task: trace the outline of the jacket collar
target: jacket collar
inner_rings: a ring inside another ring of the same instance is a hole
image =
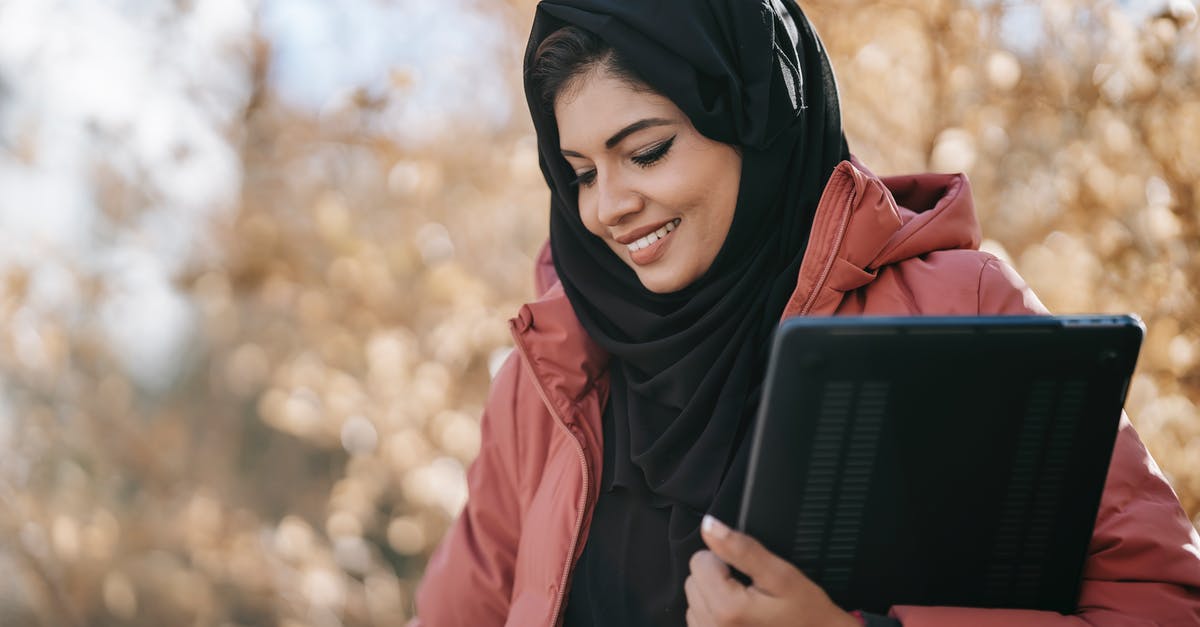
[[[556,281],[537,301],[522,306],[517,315],[509,321],[513,339],[545,396],[546,402],[561,419],[569,420],[575,413],[576,404],[598,384],[607,384],[607,368],[609,356],[587,333],[579,321],[560,283]]]
[[[884,266],[939,250],[978,248],[981,236],[966,175],[925,174],[878,178],[856,160],[838,164],[819,201],[807,250],[801,264],[796,287],[781,317],[834,314],[846,293],[869,284]],[[539,289],[544,292],[538,300],[523,306],[510,322],[513,338],[553,409],[564,420],[574,416],[576,403],[600,384],[607,388],[608,354],[591,339],[581,325],[553,271],[548,244],[541,250],[535,272]]]

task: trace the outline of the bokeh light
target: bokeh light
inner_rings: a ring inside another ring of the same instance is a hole
[[[0,4],[0,389],[0,572],[0,625],[368,626],[401,624],[412,612],[412,596],[426,560],[467,498],[466,470],[480,448],[479,421],[491,377],[513,347],[506,322],[533,293],[533,258],[547,234],[548,200],[520,87],[520,59],[535,1],[287,0],[74,3],[12,0]],[[1012,263],[1056,312],[1137,312],[1149,330],[1126,409],[1195,521],[1200,511],[1200,36],[1193,1],[806,0],[802,2],[834,57],[850,146],[877,173],[966,170],[972,180],[988,249]]]

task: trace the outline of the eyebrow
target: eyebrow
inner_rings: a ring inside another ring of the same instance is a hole
[[[674,121],[662,118],[647,118],[630,124],[613,135],[605,142],[606,149],[611,149],[632,134],[645,129],[658,126],[670,125]],[[566,150],[560,152],[565,156],[584,158],[582,155],[574,151]]]

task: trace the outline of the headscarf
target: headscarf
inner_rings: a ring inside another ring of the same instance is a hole
[[[734,518],[745,474],[749,427],[756,410],[772,332],[795,285],[817,202],[836,165],[850,156],[841,128],[837,91],[832,69],[817,34],[793,0],[543,0],[538,6],[525,58],[526,94],[537,133],[541,167],[551,191],[550,241],[555,265],[566,294],[586,332],[611,355],[611,409],[614,427],[611,483],[649,490],[655,507],[671,508],[670,543],[680,549],[696,543],[700,517],[710,510],[726,521]],[[590,31],[608,43],[654,89],[674,102],[705,137],[740,147],[743,159],[738,199],[729,234],[708,272],[676,293],[657,294],[645,289],[634,272],[584,226],[579,215],[574,171],[561,155],[556,123],[530,75],[535,52],[547,36],[567,23]]]

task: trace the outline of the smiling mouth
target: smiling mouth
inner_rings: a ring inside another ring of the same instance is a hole
[[[637,252],[649,247],[659,240],[666,238],[679,224],[681,219],[677,218],[657,230],[627,245],[627,247],[631,253]]]

